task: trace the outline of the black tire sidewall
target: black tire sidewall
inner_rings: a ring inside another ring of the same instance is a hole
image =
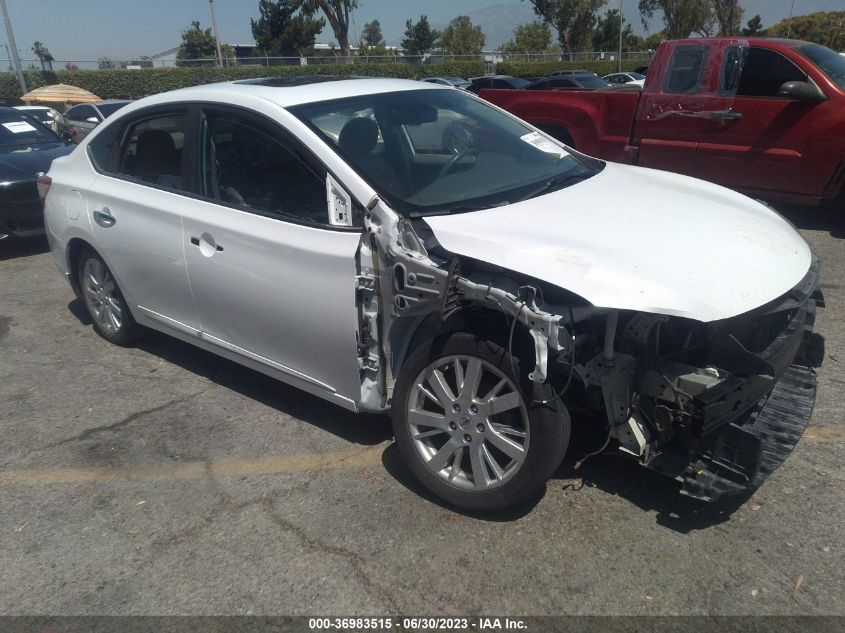
[[[518,382],[511,367],[511,357],[507,350],[494,342],[468,333],[456,333],[422,346],[411,353],[403,365],[395,386],[391,413],[396,441],[407,467],[423,486],[436,496],[459,509],[480,512],[502,510],[520,504],[539,494],[547,481],[561,463],[569,441],[571,424],[567,409],[558,399],[546,404],[540,404],[535,401],[553,398],[550,384],[538,385],[523,380]],[[419,455],[412,439],[407,421],[408,401],[415,378],[427,366],[438,358],[451,355],[476,356],[493,364],[520,386],[523,394],[532,393],[531,403],[527,405],[530,425],[530,442],[525,461],[518,472],[501,486],[486,491],[466,491],[446,482],[430,470]],[[513,369],[520,375],[518,358],[513,358]]]

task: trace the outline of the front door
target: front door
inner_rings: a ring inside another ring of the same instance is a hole
[[[829,102],[807,103],[778,96],[783,83],[791,81],[808,82],[808,76],[781,52],[753,46],[744,50],[731,46],[726,50],[720,82],[728,96],[715,95],[709,98],[708,110],[730,113],[726,120],[713,119],[703,127],[693,176],[734,188],[758,191],[773,190],[804,194],[820,194],[830,179],[836,166],[835,161],[814,159],[823,158],[828,148],[814,146],[814,138],[824,143],[823,125],[835,106]],[[732,78],[731,69],[739,62],[743,70]]]
[[[186,256],[189,278],[199,313],[204,339],[307,383],[310,387],[356,401],[361,398],[357,353],[357,316],[355,292],[355,260],[361,237],[360,230],[329,227],[325,175],[308,162],[303,149],[293,147],[277,124],[242,110],[207,108],[202,114],[200,138],[200,200],[192,200],[183,211]]]

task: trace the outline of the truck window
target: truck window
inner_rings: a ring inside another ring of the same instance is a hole
[[[665,81],[664,92],[669,93],[692,93],[697,92],[708,53],[710,48],[703,46],[689,45],[691,46],[680,46],[675,49],[670,70]]]
[[[778,97],[778,92],[782,84],[789,81],[807,81],[808,76],[791,61],[776,51],[753,47],[748,49],[747,56],[743,65],[740,81],[736,92],[737,96],[756,97]]]

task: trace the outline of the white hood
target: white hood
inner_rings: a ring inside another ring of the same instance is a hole
[[[763,205],[747,197],[707,182],[666,172],[608,163],[601,174],[556,192],[511,205],[474,212],[425,218],[444,249],[536,278],[575,293],[596,306],[687,317],[707,322],[736,316],[760,306],[787,292],[805,276],[813,258],[807,244],[788,222]]]

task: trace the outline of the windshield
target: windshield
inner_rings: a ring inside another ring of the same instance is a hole
[[[398,212],[414,215],[450,213],[502,205],[543,193],[595,174],[604,166],[600,161],[572,155],[566,147],[533,130],[522,122],[465,93],[449,90],[415,90],[369,95],[292,107],[291,111],[324,139]]]
[[[49,143],[54,144],[60,141],[59,137],[32,117],[15,113],[3,112],[0,116],[0,147],[6,151],[26,148],[35,145],[40,145]]]
[[[823,46],[816,44],[808,44],[797,47],[797,50],[803,55],[808,58],[817,66],[840,88],[845,90],[845,56],[839,54]]]
[[[105,103],[97,104],[97,108],[100,112],[104,118],[107,118],[115,112],[128,104],[125,102],[120,102],[118,103]]]

